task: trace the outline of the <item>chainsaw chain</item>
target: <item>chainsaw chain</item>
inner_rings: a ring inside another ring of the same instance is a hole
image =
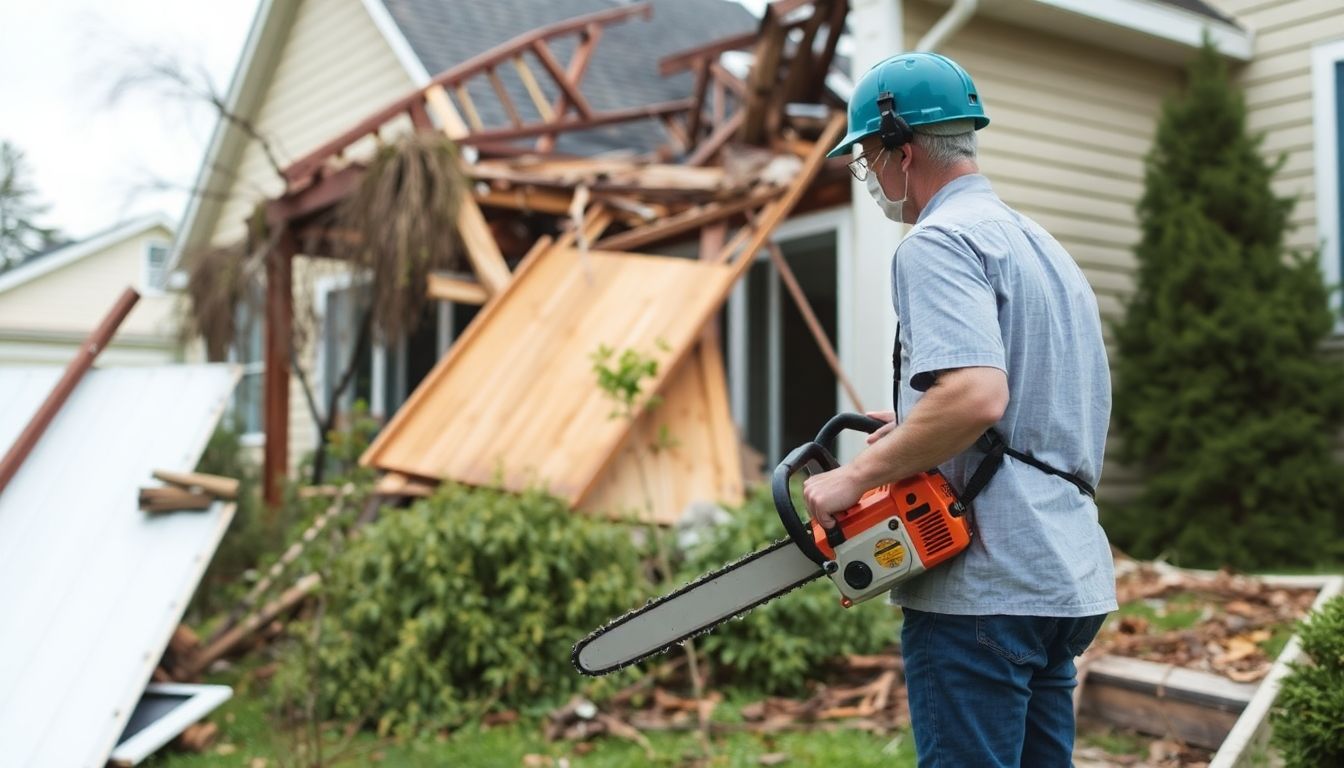
[[[579,653],[593,640],[644,613],[683,595],[708,581],[745,566],[757,559],[775,551],[784,546],[796,546],[790,539],[784,538],[769,546],[751,553],[714,571],[708,572],[666,595],[651,599],[643,606],[627,612],[595,630],[576,643],[571,654],[571,664],[582,674],[593,677],[609,674],[671,650],[694,638],[707,633],[729,620],[742,617],[755,608],[796,589],[822,575],[823,571],[819,568],[814,573],[724,617],[670,641],[664,645],[620,664],[599,670],[588,670],[579,665]]]

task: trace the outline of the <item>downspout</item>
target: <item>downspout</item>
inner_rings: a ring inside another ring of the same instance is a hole
[[[933,26],[916,45],[915,51],[934,52],[963,27],[968,20],[973,16],[978,6],[978,0],[954,0],[953,5]]]

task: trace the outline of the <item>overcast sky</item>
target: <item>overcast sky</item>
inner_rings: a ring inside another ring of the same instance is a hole
[[[199,103],[170,97],[148,89],[134,90],[113,102],[109,96],[122,76],[143,68],[149,50],[175,57],[190,69],[206,71],[222,93],[227,88],[257,6],[255,0],[0,0],[0,136],[25,152],[31,182],[40,201],[51,207],[40,224],[59,227],[66,235],[81,238],[131,217],[157,211],[179,220],[215,121],[215,112]],[[765,0],[739,0],[759,15]],[[176,184],[178,191],[153,191],[153,184]]]
[[[139,88],[113,103],[108,100],[116,82],[146,59],[145,50],[158,50],[177,57],[188,67],[207,71],[221,90],[227,87],[258,0],[0,0],[0,136],[25,152],[31,182],[40,200],[51,207],[42,223],[56,226],[69,235],[79,238],[136,215],[160,210],[176,220],[184,209],[186,194],[143,191],[159,180],[189,188],[213,128],[214,116],[209,108]]]

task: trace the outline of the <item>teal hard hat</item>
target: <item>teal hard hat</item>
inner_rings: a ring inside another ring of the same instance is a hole
[[[951,59],[935,53],[914,52],[895,55],[876,64],[865,73],[856,84],[848,106],[848,133],[827,156],[834,157],[847,153],[852,146],[866,137],[883,132],[884,104],[892,104],[892,111],[911,129],[959,120],[972,120],[976,131],[989,124],[975,86],[968,73]],[[901,143],[909,140],[908,131],[893,117],[887,129],[888,134],[899,140],[906,134]]]

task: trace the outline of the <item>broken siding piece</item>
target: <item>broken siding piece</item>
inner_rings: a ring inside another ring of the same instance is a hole
[[[234,513],[232,504],[217,503],[205,513],[147,517],[135,509],[136,492],[156,467],[194,466],[225,407],[238,375],[233,366],[198,365],[91,370],[66,404],[0,499],[0,644],[0,738],[8,764],[102,768],[180,620],[187,603]],[[37,408],[33,393],[46,394],[58,370],[0,368],[0,445],[7,445],[17,433],[13,425]]]

